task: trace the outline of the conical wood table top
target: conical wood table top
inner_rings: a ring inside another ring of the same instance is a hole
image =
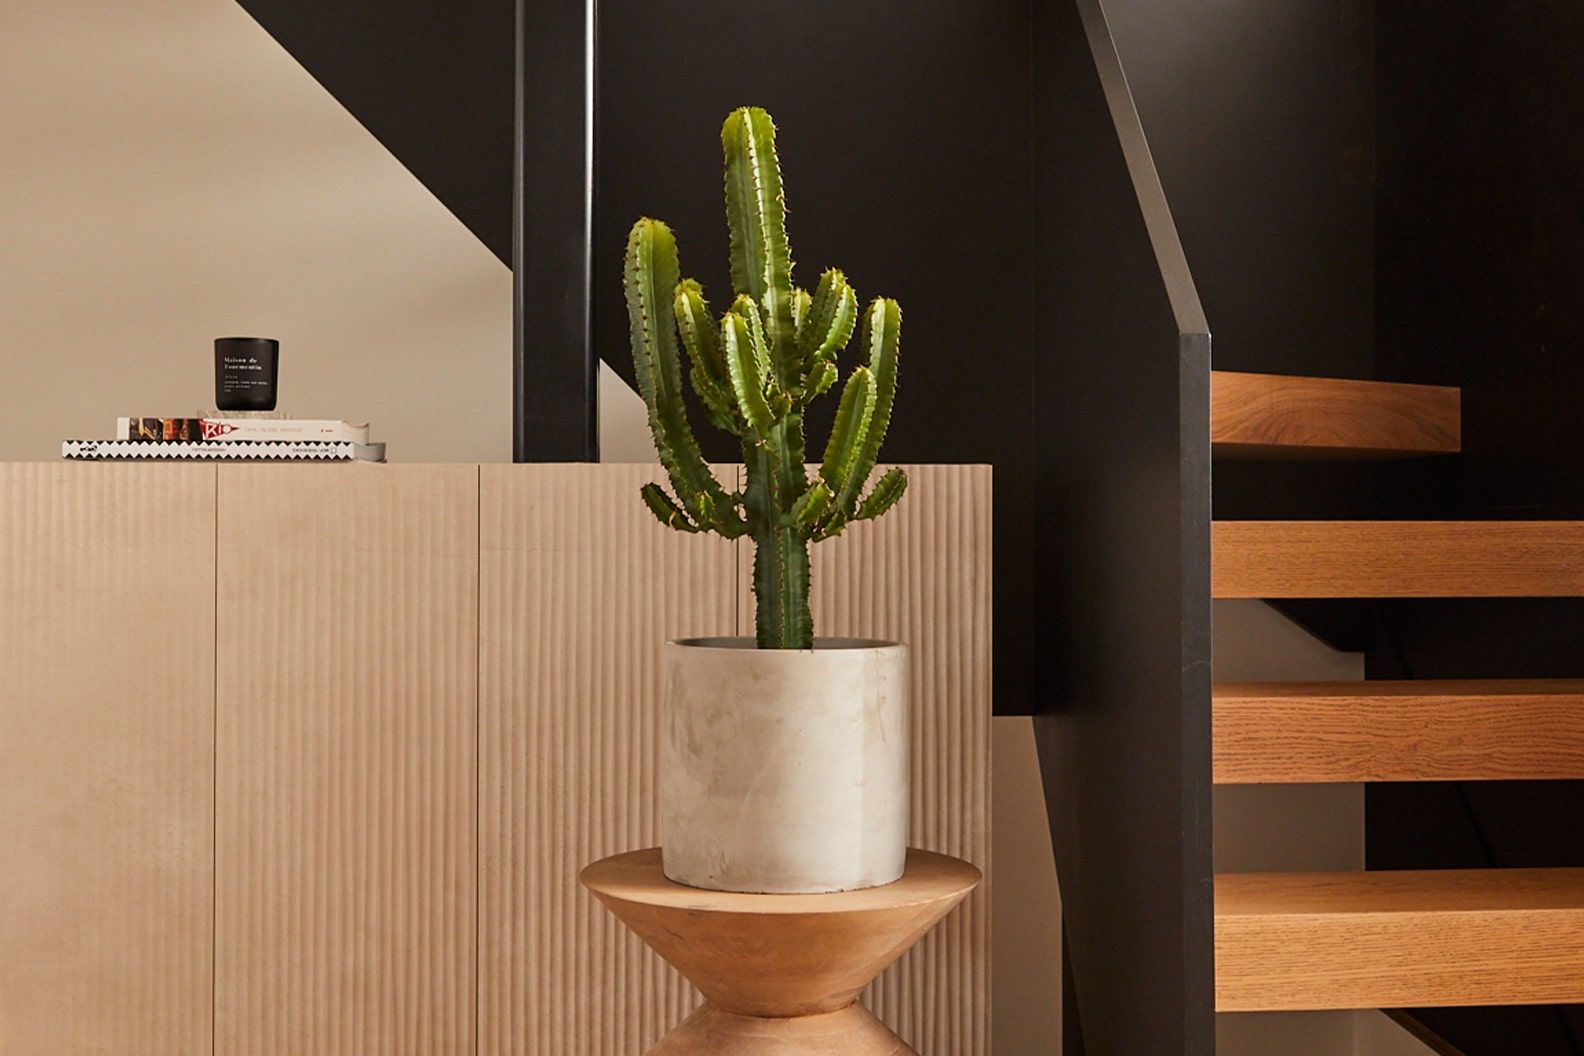
[[[815,1054],[900,1054],[914,1051],[855,1003],[860,991],[950,911],[981,881],[980,870],[963,861],[926,851],[910,850],[903,878],[889,885],[857,891],[809,895],[754,895],[701,890],[674,883],[663,875],[659,848],[617,855],[586,867],[580,880],[605,906],[700,989],[708,1003],[651,1050],[651,1056],[712,1053],[727,1056]]]

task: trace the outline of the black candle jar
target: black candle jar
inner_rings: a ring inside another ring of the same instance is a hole
[[[279,343],[276,339],[247,337],[227,337],[215,339],[215,391],[217,407],[222,411],[272,411],[276,408],[279,352]]]

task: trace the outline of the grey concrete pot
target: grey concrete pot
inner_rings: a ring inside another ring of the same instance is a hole
[[[904,869],[908,825],[909,695],[906,646],[861,639],[818,639],[814,650],[758,650],[751,639],[709,638],[674,641],[665,646],[659,805],[664,873],[678,883],[715,890],[760,893],[816,893],[873,887],[896,881]]]

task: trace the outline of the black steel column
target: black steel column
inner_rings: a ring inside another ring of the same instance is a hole
[[[516,130],[513,235],[514,335],[513,384],[513,461],[598,461],[598,361],[593,344],[591,287],[594,169],[595,0],[518,0],[516,31]]]

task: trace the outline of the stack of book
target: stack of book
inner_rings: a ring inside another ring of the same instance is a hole
[[[294,419],[267,415],[242,415],[232,412],[188,418],[119,417],[114,440],[64,440],[61,457],[72,460],[298,461],[322,462],[385,461],[385,443],[370,443],[368,424],[331,420]]]

